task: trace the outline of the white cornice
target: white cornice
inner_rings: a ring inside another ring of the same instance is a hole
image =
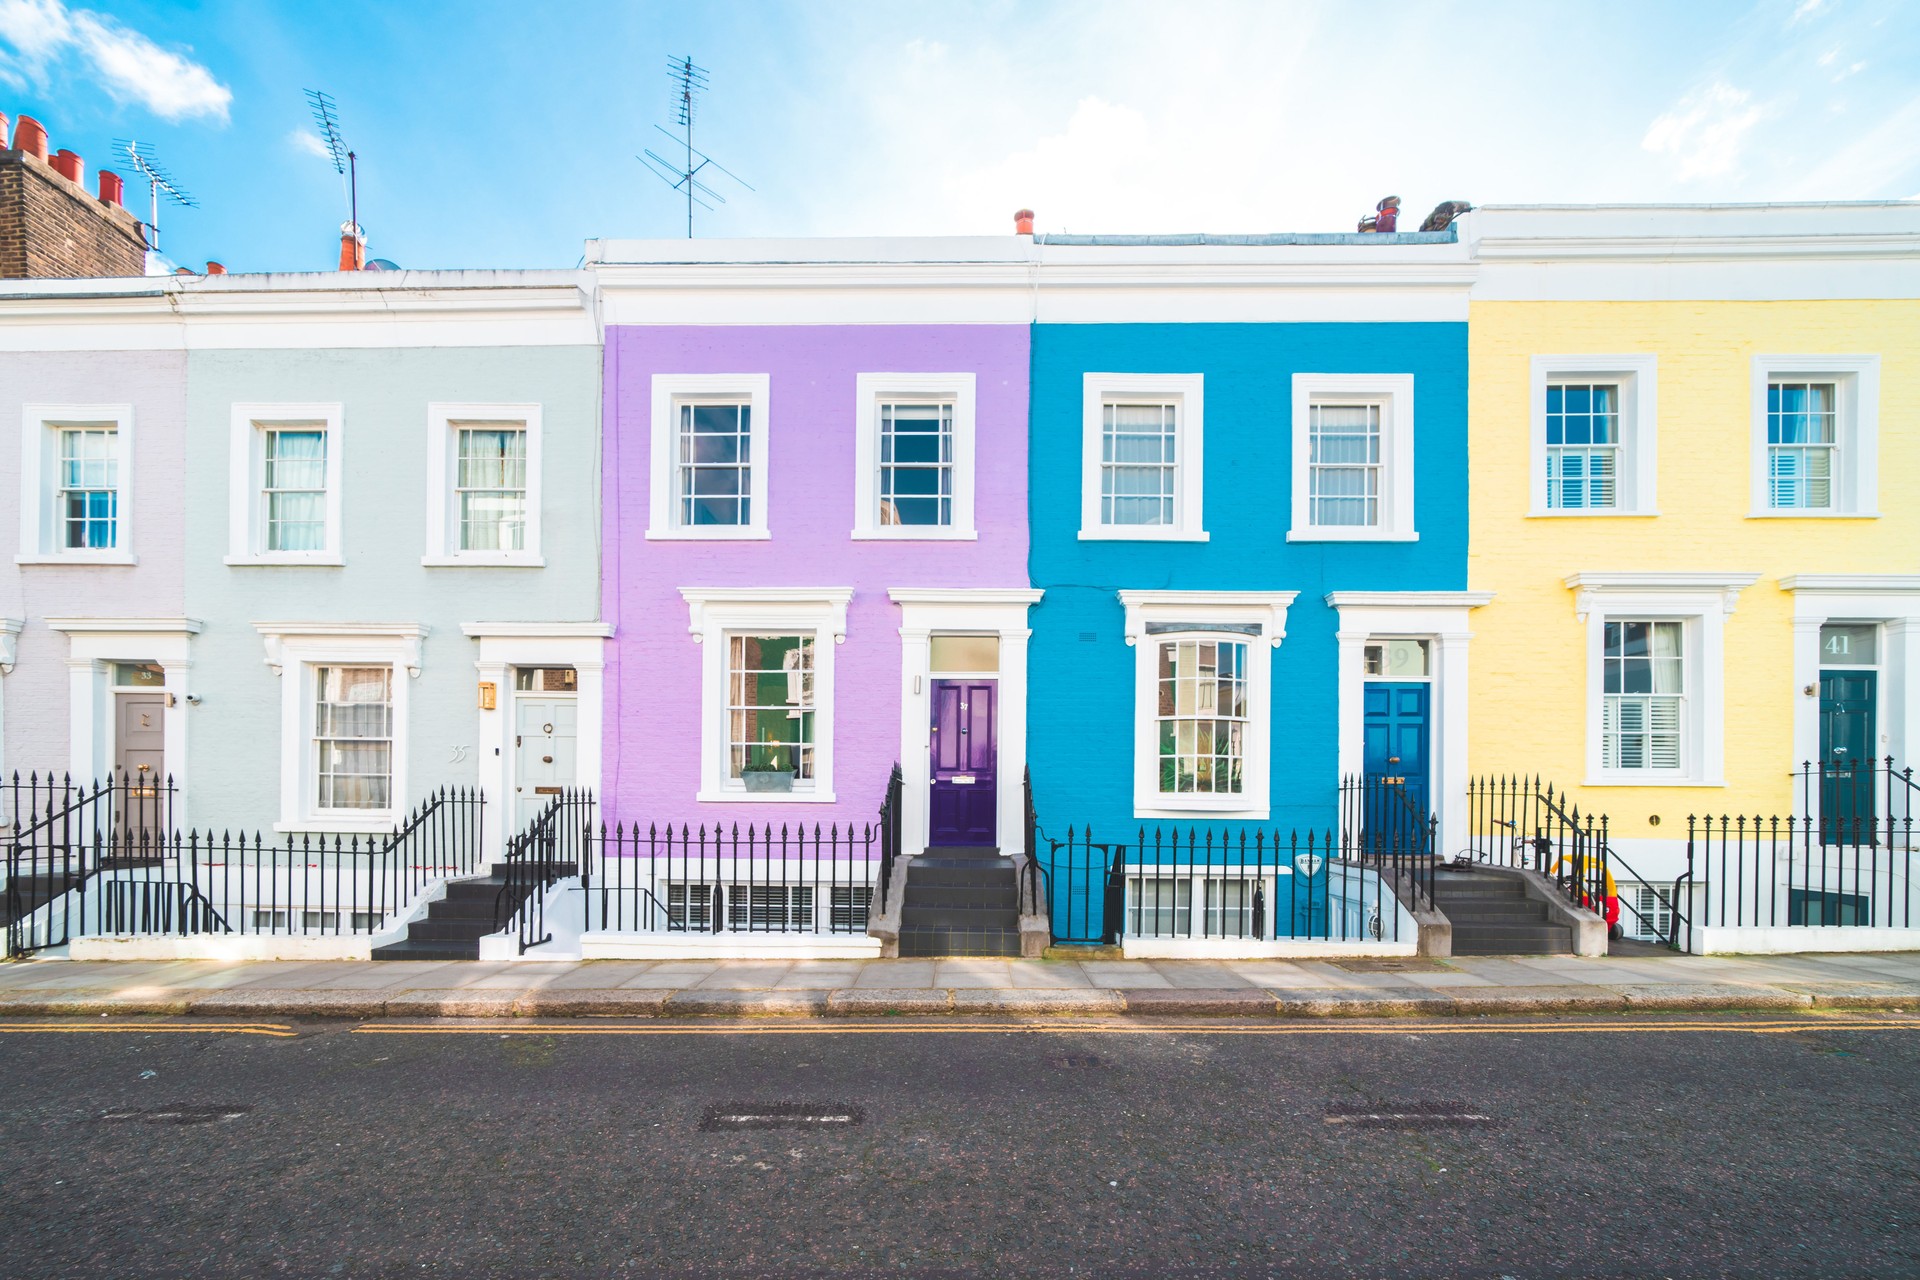
[[[50,617],[45,620],[49,629],[69,634],[184,635],[198,634],[204,627],[200,620],[188,618],[96,618]]]
[[[336,642],[348,647],[386,645],[398,650],[401,663],[412,677],[420,675],[422,644],[430,629],[423,624],[339,622],[272,622],[252,624],[263,640],[266,653],[265,661],[277,675],[281,673],[288,641],[299,644]]]
[[[1584,622],[1597,601],[1615,597],[1636,599],[1690,597],[1702,603],[1716,598],[1724,614],[1734,613],[1740,592],[1758,580],[1758,573],[1653,571],[1649,572],[1586,572],[1568,574],[1563,580],[1565,585],[1576,592],[1574,606],[1576,618]]]
[[[0,618],[0,675],[10,674],[16,662],[17,650],[17,638],[24,625],[22,620],[14,618]]]
[[[1794,592],[1837,592],[1855,595],[1866,594],[1906,595],[1920,593],[1920,575],[1832,574],[1796,574],[1782,577],[1779,581],[1783,590]]]
[[[893,588],[888,591],[890,600],[897,604],[1007,604],[1030,605],[1038,603],[1045,593],[1040,589],[962,588]]]
[[[1345,608],[1477,608],[1490,603],[1494,597],[1493,592],[1445,591],[1367,592],[1330,592],[1324,597],[1327,605],[1337,610]]]
[[[1262,624],[1270,645],[1276,647],[1284,640],[1287,611],[1298,594],[1292,591],[1267,592],[1249,591],[1121,590],[1116,593],[1125,610],[1125,642],[1131,647],[1144,637],[1148,621],[1187,620],[1256,622]]]
[[[462,624],[462,633],[470,638],[611,638],[615,632],[612,624],[599,622],[476,622]]]
[[[789,587],[719,587],[703,588],[681,587],[680,593],[689,606],[689,631],[698,642],[705,639],[709,621],[731,620],[756,615],[775,615],[783,612],[818,611],[827,613],[829,628],[837,644],[844,642],[846,634],[846,611],[855,591],[849,587],[813,588]]]

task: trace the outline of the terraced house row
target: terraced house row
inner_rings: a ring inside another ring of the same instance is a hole
[[[1142,955],[1590,951],[1614,929],[1698,950],[1914,945],[1910,766],[1920,707],[1920,205],[1481,208],[1439,232],[1354,235],[591,242],[580,271],[411,271],[6,281],[0,293],[1,483],[20,511],[0,580],[0,657],[11,948],[97,954],[932,954],[1102,943]]]

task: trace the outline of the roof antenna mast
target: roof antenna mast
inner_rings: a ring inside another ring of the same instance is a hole
[[[130,165],[148,182],[150,197],[150,215],[148,226],[151,233],[150,251],[157,254],[161,251],[158,222],[160,198],[163,194],[172,202],[183,208],[199,208],[198,201],[178,185],[158,159],[150,144],[141,144],[133,140],[114,140],[115,151],[126,154]]]
[[[690,240],[694,235],[694,209],[696,205],[711,212],[714,207],[708,200],[725,203],[725,197],[698,179],[697,174],[710,167],[750,191],[755,189],[693,146],[693,131],[699,97],[708,89],[707,72],[693,63],[690,56],[669,59],[668,67],[674,93],[675,119],[682,132],[677,135],[661,126],[654,127],[684,150],[684,164],[671,162],[649,149],[636,157],[674,190],[684,191],[687,202],[687,234]]]
[[[326,92],[310,89],[305,91],[316,127],[331,163],[343,180],[343,194],[347,198],[349,217],[348,231],[357,238],[362,234],[357,218],[357,157],[355,152],[347,148],[339,128],[339,114],[336,102]]]

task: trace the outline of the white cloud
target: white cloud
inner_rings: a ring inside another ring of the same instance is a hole
[[[110,95],[120,100],[136,102],[163,119],[173,121],[204,116],[226,122],[233,94],[206,67],[181,54],[163,48],[144,35],[110,17],[86,9],[68,10],[61,0],[0,0],[0,37],[13,47],[29,74],[37,74],[44,65],[71,51],[85,61]]]
[[[0,0],[0,36],[13,46],[25,63],[36,64],[46,61],[72,40],[72,25],[61,0]]]
[[[1920,95],[1885,111],[1872,129],[1857,136],[1844,145],[1830,150],[1823,159],[1805,172],[1786,194],[1795,199],[1850,199],[1897,198],[1894,183],[1905,181],[1920,162]]]
[[[1832,78],[1834,83],[1839,83],[1865,70],[1868,65],[1867,61],[1855,61]]]
[[[1793,26],[1812,19],[1829,7],[1830,0],[1802,0],[1790,16],[1788,25]]]
[[[286,134],[286,142],[296,150],[332,163],[332,154],[324,141],[315,134],[305,129],[295,129]]]
[[[1680,180],[1727,176],[1736,172],[1749,134],[1766,115],[1766,109],[1752,101],[1751,95],[1722,81],[1690,94],[1652,122],[1642,140],[1644,150],[1673,157]]]
[[[1836,47],[1827,51],[1816,60],[1816,64],[1821,67],[1826,67],[1831,65],[1835,61],[1839,54],[1840,50]]]

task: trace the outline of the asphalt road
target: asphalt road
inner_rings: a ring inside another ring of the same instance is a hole
[[[1334,1024],[1084,1025],[1042,1032],[969,1026],[697,1025],[585,1023],[421,1031],[298,1023],[275,1035],[155,1030],[166,1023],[0,1033],[0,1273],[12,1280],[51,1276],[291,1275],[1160,1276],[1898,1276],[1920,1274],[1920,1019],[1861,1016]]]

